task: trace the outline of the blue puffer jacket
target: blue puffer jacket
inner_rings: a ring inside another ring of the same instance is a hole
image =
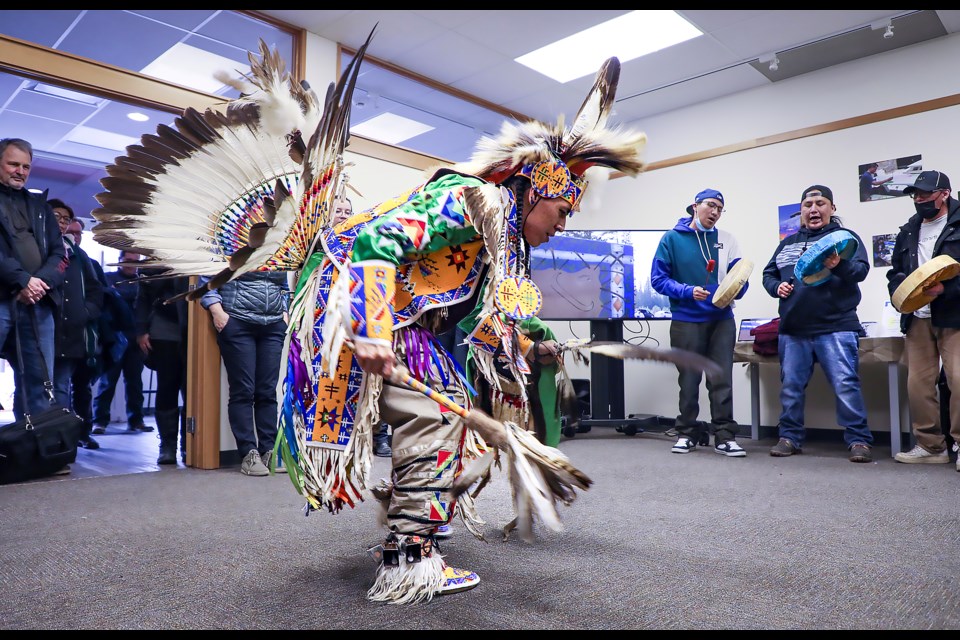
[[[202,306],[207,309],[213,304],[219,302],[230,316],[255,324],[268,325],[282,319],[288,305],[289,291],[286,272],[251,272],[227,283],[218,289],[212,290],[203,295],[200,300]],[[201,279],[200,285],[204,284],[207,279]]]

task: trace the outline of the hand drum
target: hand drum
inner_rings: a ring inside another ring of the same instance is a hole
[[[822,284],[829,278],[831,271],[824,266],[824,260],[836,253],[843,259],[848,259],[854,255],[859,247],[859,243],[855,236],[848,231],[842,229],[830,233],[813,243],[800,258],[795,266],[794,275],[796,279],[802,281],[809,286],[816,286]]]

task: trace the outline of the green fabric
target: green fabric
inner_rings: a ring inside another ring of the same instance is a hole
[[[445,247],[466,243],[477,236],[477,231],[466,219],[463,194],[467,189],[481,186],[486,183],[481,179],[456,173],[447,173],[426,184],[407,201],[371,221],[357,236],[352,247],[352,262],[382,260],[399,265],[403,260],[426,255]]]
[[[308,283],[310,274],[320,265],[325,257],[323,251],[318,250],[311,254],[304,265],[297,283],[296,283],[294,296],[299,295],[302,289]]]
[[[541,374],[535,392],[538,394],[543,411],[542,420],[545,426],[545,445],[553,447],[557,447],[560,441],[561,429],[561,414],[558,399],[558,391],[556,381],[556,377],[559,371],[559,364],[541,365]],[[520,329],[534,340],[558,340],[548,325],[538,318],[530,318],[519,323]],[[475,326],[482,305],[478,304],[477,308],[468,316],[457,325],[469,335]],[[467,380],[474,381],[476,372],[472,347],[468,352],[466,366]]]
[[[558,400],[558,391],[556,381],[556,377],[559,371],[559,365],[554,363],[549,365],[541,365],[541,373],[537,388],[544,415],[542,416],[545,426],[545,445],[553,447],[558,447],[560,441],[561,429],[560,410]],[[538,340],[558,340],[548,325],[538,318],[532,318],[520,323],[520,326],[526,330],[531,338]]]

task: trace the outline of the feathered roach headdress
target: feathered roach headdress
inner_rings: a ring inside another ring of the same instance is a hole
[[[469,161],[453,166],[456,170],[474,175],[497,184],[518,173],[529,178],[536,193],[545,198],[563,197],[576,210],[586,186],[585,171],[594,166],[608,167],[632,176],[638,174],[646,165],[640,156],[646,144],[646,136],[643,132],[606,127],[613,105],[620,73],[620,64],[618,58],[612,57],[606,60],[598,72],[593,86],[580,108],[571,127],[565,128],[562,117],[554,127],[535,120],[523,123],[505,122],[496,138],[484,137],[479,140],[477,148]]]

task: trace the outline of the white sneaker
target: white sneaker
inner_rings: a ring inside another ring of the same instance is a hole
[[[723,443],[716,445],[714,449],[716,453],[730,457],[746,457],[746,451],[734,440],[730,440]]]
[[[676,444],[671,449],[673,453],[688,453],[696,448],[696,443],[691,439],[681,435],[678,439]]]
[[[900,452],[895,455],[895,461],[903,463],[915,463],[936,464],[949,462],[949,454],[945,451],[938,453],[931,453],[918,445],[907,452]]]
[[[243,459],[240,470],[242,474],[250,476],[265,476],[269,475],[269,469],[264,465],[258,450],[252,449]]]
[[[269,470],[273,459],[273,451],[271,450],[265,453],[261,458],[265,467]],[[286,473],[286,469],[283,463],[282,456],[278,456],[276,462],[275,473]]]

